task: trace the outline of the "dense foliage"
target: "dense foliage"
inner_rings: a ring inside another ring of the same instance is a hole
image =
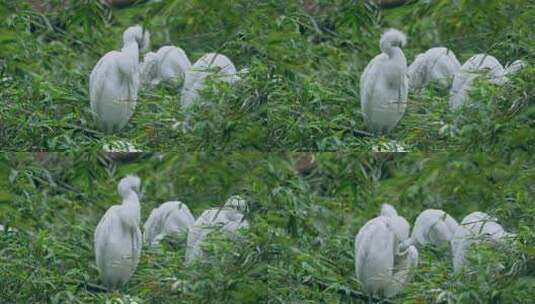
[[[528,153],[518,152],[505,157],[492,157],[485,154],[381,154],[317,153],[316,168],[304,175],[295,174],[294,163],[300,154],[237,152],[224,155],[207,153],[179,154],[148,154],[113,160],[108,156],[72,153],[66,154],[6,154],[1,157],[0,222],[16,228],[17,232],[0,233],[0,297],[3,302],[102,303],[104,299],[144,303],[364,303],[354,272],[353,249],[354,237],[362,225],[377,214],[381,203],[392,203],[411,223],[424,208],[441,208],[459,220],[472,211],[483,210],[498,218],[507,230],[518,236],[500,249],[481,244],[471,251],[469,271],[456,275],[452,273],[451,254],[447,248],[426,248],[420,252],[420,263],[414,279],[394,302],[417,303],[532,303],[532,292],[535,287],[535,212],[532,205],[535,195],[535,159]],[[123,290],[108,294],[101,290],[92,247],[94,227],[106,209],[117,202],[116,183],[123,175],[133,171],[141,177],[143,186],[142,219],[146,219],[152,208],[167,200],[178,199],[188,204],[196,217],[206,208],[221,205],[228,196],[238,193],[246,197],[251,207],[246,216],[251,225],[243,240],[233,243],[214,236],[207,245],[207,260],[189,267],[184,265],[184,238],[167,239],[162,251],[144,248],[141,262],[133,278]]]
[[[39,150],[60,151],[73,149],[98,150],[105,144],[117,139],[128,140],[142,150],[175,149],[317,149],[322,150],[345,149],[369,150],[373,145],[394,139],[411,149],[432,150],[451,148],[462,150],[501,150],[503,143],[515,148],[533,148],[534,70],[531,65],[502,88],[481,82],[473,94],[473,104],[461,113],[451,113],[447,106],[448,92],[430,88],[419,94],[410,95],[408,111],[401,123],[387,138],[367,137],[361,131],[367,131],[360,112],[358,79],[365,66],[379,51],[378,38],[385,27],[395,27],[408,33],[409,43],[405,50],[409,63],[419,53],[433,46],[443,45],[451,48],[463,62],[475,53],[486,52],[497,57],[504,64],[520,58],[533,63],[535,38],[532,29],[535,19],[535,7],[531,1],[419,1],[397,9],[382,11],[367,1],[250,1],[246,0],[220,1],[203,0],[141,1],[128,9],[110,10],[93,0],[67,1],[20,1],[7,0],[1,3],[0,52],[0,144],[5,149],[18,151]],[[121,33],[127,26],[142,22],[152,33],[153,49],[169,43],[183,47],[193,62],[206,52],[218,51],[230,57],[239,68],[248,67],[250,72],[246,82],[235,88],[213,83],[205,90],[206,105],[193,110],[194,129],[186,132],[176,126],[185,118],[179,103],[180,88],[164,85],[142,92],[137,110],[126,129],[116,135],[105,135],[96,129],[89,110],[88,80],[91,69],[102,55],[121,46]]]
[[[381,203],[390,203],[412,223],[425,208],[442,208],[458,220],[476,209],[493,215],[516,238],[497,248],[482,243],[470,251],[470,269],[460,274],[453,274],[449,248],[427,248],[420,250],[420,262],[414,279],[391,303],[532,303],[535,286],[535,90],[535,4],[532,0],[486,1],[442,0],[416,0],[397,8],[382,11],[369,1],[327,0],[252,1],[246,0],[140,0],[125,9],[110,9],[93,0],[0,0],[0,149],[5,152],[0,154],[0,222],[7,230],[0,232],[0,303],[367,303],[355,275],[353,249],[356,232],[377,213]],[[197,217],[204,209],[220,205],[232,194],[242,194],[251,204],[246,216],[251,225],[238,242],[231,242],[216,234],[210,236],[205,261],[189,266],[183,264],[185,237],[166,238],[161,251],[144,247],[141,262],[131,281],[122,290],[106,293],[100,284],[93,251],[93,232],[104,211],[119,200],[115,184],[127,173],[138,173],[143,184],[142,219],[146,219],[153,207],[171,199],[186,202]],[[122,30],[135,23],[143,24],[152,33],[152,50],[168,44],[179,45],[193,62],[207,52],[219,51],[231,58],[238,68],[249,68],[247,80],[234,87],[210,82],[203,94],[206,104],[193,107],[191,130],[184,132],[180,126],[186,114],[179,104],[181,88],[166,84],[141,92],[137,110],[124,131],[110,136],[97,130],[89,109],[88,80],[90,71],[104,53],[121,47]],[[378,40],[384,28],[395,27],[407,33],[409,43],[404,51],[410,64],[416,55],[434,46],[451,47],[461,62],[478,53],[490,53],[504,64],[520,58],[529,65],[502,87],[480,80],[471,94],[471,103],[455,114],[448,107],[448,92],[431,86],[419,94],[410,94],[407,114],[389,136],[369,137],[360,111],[359,78],[365,66],[379,51]],[[149,154],[102,154],[102,145],[118,140],[128,141]],[[359,154],[394,140],[413,151],[407,154]],[[317,165],[297,173],[295,168],[302,154],[294,151],[313,150]],[[10,151],[51,151],[36,153],[14,153]]]

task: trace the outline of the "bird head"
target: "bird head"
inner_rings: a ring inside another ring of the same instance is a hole
[[[135,42],[137,43],[140,50],[144,51],[148,49],[150,45],[150,33],[141,26],[140,25],[136,25],[128,28],[123,34],[123,42],[125,45],[130,43]]]
[[[134,175],[128,175],[122,179],[121,180],[118,185],[118,191],[121,196],[124,197],[131,191],[134,191],[138,196],[141,195],[141,188],[140,190],[141,185],[140,178]]]
[[[244,212],[248,210],[247,202],[242,198],[238,195],[234,195],[227,199],[224,206],[230,208],[234,209],[238,211]]]

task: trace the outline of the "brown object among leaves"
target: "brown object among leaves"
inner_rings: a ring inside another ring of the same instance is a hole
[[[395,7],[400,6],[407,3],[409,1],[407,0],[375,0],[376,3],[379,7],[384,8],[391,8]]]
[[[306,175],[310,174],[312,170],[316,168],[317,164],[313,153],[308,152],[306,153],[302,153],[297,160],[295,164],[295,169],[298,174],[302,175]]]
[[[101,2],[108,6],[118,8],[125,7],[134,3],[137,0],[101,0]]]

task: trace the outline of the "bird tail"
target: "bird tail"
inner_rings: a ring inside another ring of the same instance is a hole
[[[380,42],[380,47],[382,52],[388,54],[389,54],[391,50],[393,47],[397,47],[401,48],[405,46],[407,39],[406,40],[406,35],[400,31],[395,29],[390,29],[385,31],[381,37]]]

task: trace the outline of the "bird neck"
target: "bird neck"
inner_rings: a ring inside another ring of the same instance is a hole
[[[123,197],[122,205],[123,209],[123,211],[127,217],[127,218],[132,219],[134,220],[133,225],[139,225],[140,221],[140,204],[138,196],[133,190],[128,190]]]
[[[384,53],[386,53],[390,59],[395,58],[404,57],[402,50],[398,47],[388,47],[384,49]]]
[[[126,54],[128,59],[132,61],[133,63],[138,64],[139,62],[139,48],[138,43],[134,40],[135,41],[130,41],[124,44],[123,48],[121,50],[122,53]]]

